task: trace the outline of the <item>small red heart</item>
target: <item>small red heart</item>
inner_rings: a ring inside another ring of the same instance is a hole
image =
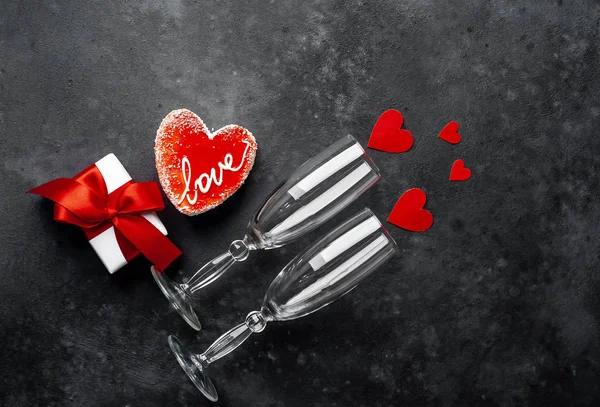
[[[163,120],[157,132],[155,143],[155,160],[160,182],[166,195],[178,210],[187,215],[196,215],[215,207],[224,201],[240,188],[253,166],[257,148],[256,140],[248,130],[236,125],[228,125],[212,133],[200,118],[189,110],[181,109],[170,112]]]
[[[430,211],[423,209],[426,203],[426,195],[420,188],[412,188],[407,191],[400,197],[389,216],[387,221],[401,228],[415,232],[421,232],[425,231],[431,227],[433,223],[433,216]]]
[[[450,181],[463,181],[469,179],[471,176],[471,170],[465,167],[463,159],[457,159],[453,164],[451,168],[450,175]]]
[[[408,151],[412,147],[414,140],[412,135],[409,131],[401,129],[403,122],[403,116],[399,111],[391,109],[384,112],[379,118],[373,128],[368,144],[369,148],[391,153],[399,153]]]
[[[451,144],[458,144],[461,140],[461,135],[458,133],[459,125],[457,122],[452,121],[447,124],[442,130],[439,135],[439,138]]]

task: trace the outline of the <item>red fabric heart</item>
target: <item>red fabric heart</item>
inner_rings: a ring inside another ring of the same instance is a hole
[[[458,133],[459,125],[457,122],[452,121],[447,124],[442,130],[439,135],[439,138],[451,144],[458,144],[461,140],[461,135]]]
[[[453,164],[451,168],[450,175],[450,181],[463,181],[469,179],[471,176],[471,170],[465,167],[463,159],[457,159]]]
[[[155,160],[160,182],[166,195],[179,211],[188,215],[196,215],[215,207],[224,201],[240,188],[253,166],[257,148],[256,140],[248,130],[236,125],[229,125],[211,133],[201,119],[188,109],[174,110],[166,116],[158,129],[155,144]]]
[[[412,147],[414,140],[412,135],[409,131],[401,129],[403,122],[403,116],[399,111],[390,109],[384,112],[379,118],[374,126],[367,147],[385,152],[396,153],[406,152]]]
[[[430,211],[423,209],[426,203],[426,195],[420,188],[412,188],[407,191],[400,197],[389,216],[387,221],[401,228],[415,232],[421,232],[425,231],[431,227],[433,223],[433,216]]]

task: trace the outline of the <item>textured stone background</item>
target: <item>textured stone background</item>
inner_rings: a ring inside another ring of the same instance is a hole
[[[417,142],[408,154],[371,153],[385,177],[359,202],[322,228],[321,232],[366,205],[385,218],[400,194],[411,186],[425,189],[436,224],[421,235],[390,227],[403,252],[352,293],[320,312],[297,321],[273,325],[217,364],[211,370],[224,406],[598,405],[600,401],[600,216],[599,67],[600,4],[593,0],[497,1],[270,1],[211,2],[175,0],[171,1],[0,1],[0,276],[0,406],[210,406],[189,382],[170,353],[165,337],[172,332],[198,352],[257,307],[272,278],[315,234],[281,250],[256,254],[202,294],[198,309],[206,329],[197,334],[188,328],[162,297],[141,258],[111,277],[104,269],[77,228],[52,222],[52,204],[24,191],[56,177],[71,176],[110,151],[116,153],[137,181],[156,180],[152,149],[155,132],[162,118],[172,109],[186,107],[198,113],[214,129],[235,122],[252,130],[261,145],[256,165],[245,187],[220,208],[191,220],[169,206],[160,216],[185,254],[171,274],[180,279],[243,235],[246,222],[280,180],[317,151],[349,132],[366,144],[373,123],[385,108],[401,109]],[[454,147],[437,139],[437,133],[449,119],[461,122],[464,142]],[[459,157],[474,171],[471,181],[451,184],[447,181],[450,164]]]

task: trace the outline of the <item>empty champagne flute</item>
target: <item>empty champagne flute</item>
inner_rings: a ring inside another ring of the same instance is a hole
[[[164,274],[152,267],[152,273],[162,292],[188,324],[197,330],[201,330],[201,325],[191,303],[191,298],[194,293],[218,279],[233,263],[245,260],[252,250],[277,248],[287,244],[320,225],[344,208],[379,180],[380,172],[361,146],[352,136],[348,135],[327,148],[297,169],[286,182],[271,195],[249,223],[246,234],[243,239],[232,242],[228,250],[203,266],[184,284],[175,283]]]
[[[295,257],[277,276],[270,285],[264,298],[261,310],[250,312],[245,321],[219,337],[204,353],[194,354],[187,350],[175,336],[169,336],[168,342],[181,367],[196,386],[209,400],[216,401],[219,397],[206,371],[210,364],[228,354],[243,343],[252,333],[261,332],[270,321],[282,321],[291,320],[307,315],[327,305],[350,291],[379,266],[398,251],[396,244],[374,214],[369,209],[365,209],[343,223],[316,243]]]

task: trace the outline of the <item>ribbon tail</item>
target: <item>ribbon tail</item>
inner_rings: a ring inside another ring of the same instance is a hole
[[[166,269],[172,262],[182,254],[180,250],[165,236],[148,221],[141,216],[122,214],[113,218],[113,224],[123,235],[128,240],[158,269],[162,271]]]

